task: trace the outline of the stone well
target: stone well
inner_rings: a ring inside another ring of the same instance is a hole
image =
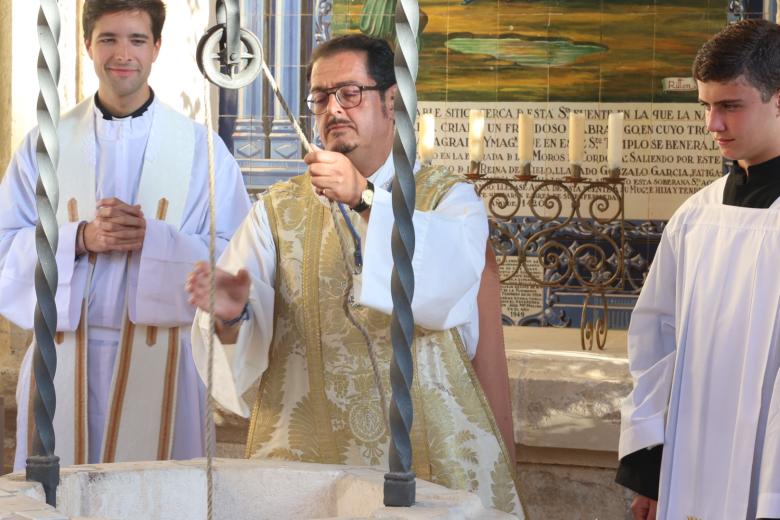
[[[471,519],[499,520],[514,518],[508,514],[484,508],[476,494],[452,490],[421,480],[417,481],[417,502],[413,508],[388,508],[383,506],[384,469],[262,460],[214,459],[214,520],[273,519],[412,519],[416,520]],[[41,486],[26,482],[22,473],[14,473],[0,479],[0,520],[41,520],[92,519],[130,520],[149,519],[162,520],[205,519],[207,511],[205,460],[199,459],[191,461],[173,461],[74,466],[62,469],[57,511],[46,505]]]

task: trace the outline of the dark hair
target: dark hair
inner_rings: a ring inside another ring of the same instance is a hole
[[[166,14],[166,10],[165,5],[162,0],[85,0],[83,8],[82,22],[84,38],[87,42],[90,40],[97,21],[102,15],[124,11],[144,11],[150,16],[154,41],[156,42],[160,40]]]
[[[752,19],[730,24],[704,44],[697,53],[692,67],[694,79],[704,82],[714,81],[724,83],[744,75],[747,81],[761,92],[762,100],[766,103],[780,88],[780,25],[761,19]]]
[[[368,71],[370,76],[383,91],[396,83],[394,68],[394,54],[388,43],[384,40],[359,34],[348,34],[325,41],[314,49],[306,71],[307,82],[311,80],[312,69],[316,61],[345,51],[366,52]]]

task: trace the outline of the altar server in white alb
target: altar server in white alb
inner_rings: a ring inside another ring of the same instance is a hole
[[[780,72],[780,27],[767,21],[751,20],[730,25],[702,46],[692,67],[708,130],[725,157],[736,161],[730,172],[686,201],[668,223],[633,315],[629,330],[629,359],[635,387],[623,405],[619,454],[622,460],[616,481],[640,493],[633,503],[634,518],[723,520],[780,518],[780,381],[777,377],[780,360]]]
[[[195,262],[208,258],[208,167],[205,129],[157,100],[146,81],[160,48],[166,6],[159,0],[87,0],[82,8],[85,43],[99,79],[99,91],[63,117],[59,129],[60,157],[57,173],[60,188],[57,307],[58,315],[55,430],[60,464],[198,457],[204,454],[202,427],[205,393],[192,361],[189,329],[194,313],[183,288],[186,276]],[[0,313],[22,328],[32,328],[35,297],[33,282],[36,257],[34,235],[37,213],[34,193],[38,175],[35,153],[37,128],[28,135],[12,159],[0,189]],[[218,250],[222,250],[250,207],[239,169],[219,138],[215,139]],[[25,357],[17,390],[18,411],[16,470],[24,467],[30,435],[31,349]]]

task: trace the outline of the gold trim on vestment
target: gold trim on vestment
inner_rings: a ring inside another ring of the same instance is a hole
[[[31,363],[31,368],[30,391],[28,401],[28,410],[27,419],[28,423],[27,434],[27,455],[30,456],[33,454],[32,449],[33,441],[35,434],[34,405],[34,398],[37,388],[37,384],[35,376],[33,363]],[[36,348],[34,344],[32,348]]]
[[[325,209],[310,189],[305,203],[307,207],[306,213],[309,217],[304,237],[302,273],[304,295],[303,299],[304,313],[306,317],[305,330],[306,353],[309,384],[309,393],[314,411],[318,442],[322,450],[320,463],[341,463],[333,438],[333,431],[328,409],[330,405],[325,392],[322,344],[320,332],[319,299],[319,272],[322,234],[324,229]],[[303,182],[310,183],[309,176],[305,175]]]
[[[117,443],[122,410],[128,377],[132,352],[135,325],[126,317],[120,344],[120,349],[117,361],[118,365],[116,374],[116,378],[109,413],[109,420],[105,431],[104,452],[102,462],[107,463],[114,462],[116,453]]]
[[[422,404],[421,397],[422,393],[419,385],[421,378],[417,361],[417,351],[413,343],[412,351],[414,372],[411,391],[411,395],[413,410],[413,419],[410,437],[412,448],[412,468],[418,478],[430,481],[432,473],[431,467],[426,416]]]
[[[88,441],[87,390],[86,386],[87,378],[87,345],[86,322],[87,304],[82,300],[82,309],[79,324],[76,330],[75,341],[76,354],[75,359],[76,367],[74,380],[75,392],[74,422],[75,420],[74,437],[75,446],[74,457],[74,464],[86,464],[88,460]]]
[[[245,448],[245,458],[250,458],[253,450],[253,441],[255,433],[264,390],[268,383],[269,379],[264,373],[261,377],[250,419]],[[272,224],[276,222],[275,211],[269,197],[262,201],[266,212],[273,241],[277,245],[275,253],[276,255],[276,266],[280,265],[281,258],[278,245],[279,243],[276,226]],[[275,276],[274,287],[278,290],[275,290],[274,303],[274,308],[278,310],[281,297],[278,289],[281,278],[281,269],[277,268],[275,271]],[[269,348],[267,371],[273,366],[274,349],[272,348],[277,332],[274,327]]]
[[[168,341],[168,352],[166,364],[165,378],[161,411],[160,431],[158,445],[158,460],[168,460],[170,457],[172,438],[173,422],[172,418],[175,404],[176,390],[176,371],[178,370],[179,348],[179,327],[169,328]]]
[[[156,214],[156,220],[164,221],[166,217],[169,204],[168,200],[164,197],[159,199]],[[150,347],[154,346],[157,342],[158,327],[154,326],[148,326],[147,331],[146,344]]]

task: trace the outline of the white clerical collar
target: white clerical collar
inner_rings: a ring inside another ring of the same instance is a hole
[[[159,102],[155,98],[145,111],[139,115],[130,115],[123,118],[105,119],[101,110],[96,105],[94,108],[94,118],[97,136],[101,139],[110,140],[117,140],[121,139],[145,136],[150,131],[154,113]]]
[[[386,191],[390,191],[391,184],[395,174],[395,170],[392,151],[391,151],[386,160],[373,174],[368,177],[368,180],[376,187],[382,188]],[[419,162],[415,162],[413,169],[413,173],[416,174],[420,170],[420,166]]]

